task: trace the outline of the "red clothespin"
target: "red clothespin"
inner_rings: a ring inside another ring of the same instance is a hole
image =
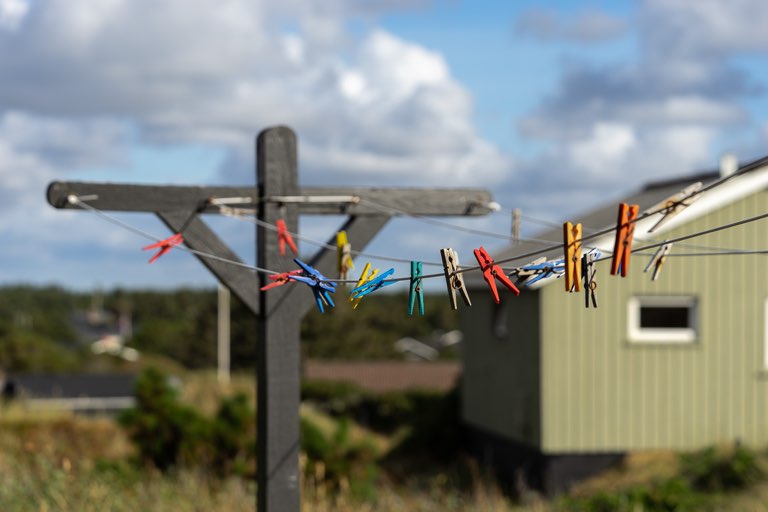
[[[292,271],[270,275],[267,277],[273,282],[264,286],[259,289],[262,291],[264,291],[281,286],[291,281],[289,276],[301,274],[303,270],[297,269]]]
[[[287,243],[289,247],[290,247],[294,254],[298,255],[298,250],[296,245],[291,235],[288,231],[284,219],[277,219],[276,223],[279,245],[280,254],[285,256],[285,244]]]
[[[148,263],[152,263],[167,252],[172,248],[182,243],[183,241],[183,237],[181,233],[177,233],[168,238],[142,248],[144,250],[159,249],[157,253],[150,259]]]
[[[499,265],[495,264],[493,259],[489,255],[485,249],[481,246],[473,251],[483,273],[483,277],[489,286],[495,301],[499,305],[500,299],[495,280],[497,279],[516,295],[520,294],[519,290],[510,280]]]
[[[615,275],[620,272],[622,277],[626,277],[628,271],[635,225],[635,220],[638,215],[639,209],[639,205],[629,205],[622,202],[619,206],[615,240],[610,274]]]
[[[581,283],[581,271],[582,233],[582,223],[574,224],[570,222],[565,222],[563,226],[564,234],[564,242],[565,288],[566,292],[579,292]]]

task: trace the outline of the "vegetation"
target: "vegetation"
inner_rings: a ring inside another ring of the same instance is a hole
[[[13,372],[107,371],[126,367],[122,361],[91,355],[87,344],[95,340],[92,333],[77,332],[74,320],[77,313],[82,317],[93,305],[94,294],[69,292],[56,287],[38,288],[16,286],[0,288],[0,369]],[[352,310],[348,302],[339,299],[337,307],[324,315],[312,310],[302,325],[302,346],[305,357],[346,359],[375,358],[403,358],[394,348],[394,341],[406,336],[427,340],[435,333],[456,329],[458,321],[443,297],[425,297],[427,315],[409,317],[405,312],[406,296],[378,294],[366,298],[357,310]],[[114,330],[119,312],[130,312],[134,328],[129,345],[141,351],[169,358],[187,368],[197,369],[214,367],[216,362],[216,341],[217,303],[215,290],[185,289],[173,291],[127,291],[118,289],[101,295],[107,322]],[[255,368],[256,337],[254,316],[234,297],[231,312],[231,358],[234,369]],[[442,352],[442,357],[456,357],[456,353],[449,349]]]

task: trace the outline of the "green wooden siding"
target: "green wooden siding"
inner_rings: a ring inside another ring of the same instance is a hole
[[[655,448],[687,449],[737,439],[751,446],[768,446],[768,374],[763,367],[765,343],[765,305],[768,294],[768,260],[765,255],[669,258],[656,282],[642,272],[649,257],[633,255],[628,276],[624,279],[609,275],[609,261],[599,263],[597,274],[599,310],[584,309],[582,294],[565,294],[562,283],[554,283],[541,290],[541,448],[546,452],[595,452]],[[632,343],[627,336],[627,299],[639,295],[691,295],[698,299],[698,335],[693,344]],[[764,213],[768,204],[768,193],[760,192],[689,223],[663,236],[670,238]],[[768,219],[690,240],[688,244],[739,249],[767,249]],[[678,243],[672,253],[694,252]],[[493,357],[503,361],[505,356],[496,350]]]
[[[473,289],[473,308],[460,308],[466,338],[462,345],[465,378],[462,379],[462,418],[470,425],[534,446],[540,444],[540,402],[539,386],[540,378],[539,345],[539,292],[528,292],[516,298],[505,290],[499,291],[503,295],[501,306],[495,306],[486,287]],[[504,338],[498,338],[493,331],[494,324],[497,320],[498,308],[507,308],[506,325],[510,334]]]

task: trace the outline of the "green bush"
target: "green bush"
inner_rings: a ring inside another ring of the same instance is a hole
[[[249,405],[245,395],[239,394],[222,401],[214,418],[207,418],[193,408],[180,402],[176,389],[170,385],[165,375],[153,368],[148,368],[137,378],[136,391],[136,406],[124,412],[119,419],[122,425],[128,430],[131,440],[136,444],[141,461],[152,465],[163,471],[176,467],[208,467],[222,477],[233,473],[246,474],[255,464],[255,413]]]
[[[762,472],[758,465],[756,456],[753,452],[741,446],[719,449],[712,447],[692,453],[681,456],[681,474],[698,490],[708,492],[719,492],[743,488],[753,483],[762,476]]]
[[[327,435],[310,419],[301,417],[301,446],[308,459],[305,470],[307,476],[315,478],[321,473],[324,479],[323,483],[335,491],[339,490],[343,481],[349,484],[352,495],[360,499],[372,499],[375,495],[375,482],[378,476],[378,471],[375,463],[379,453],[371,440],[352,441],[350,435],[350,420],[344,418],[337,422],[335,430]],[[322,465],[322,471],[318,471],[318,465]]]

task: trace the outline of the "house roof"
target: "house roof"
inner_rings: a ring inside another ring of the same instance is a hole
[[[133,394],[136,376],[132,374],[29,374],[27,375],[15,375],[10,378],[21,392],[31,398],[62,398],[85,397],[99,398],[112,397],[131,397]]]
[[[592,232],[616,225],[617,204],[621,202],[639,205],[641,212],[671,196],[690,184],[701,181],[705,186],[720,179],[720,171],[707,171],[700,173],[661,181],[651,182],[638,191],[624,198],[599,207],[582,215],[571,216],[585,226],[583,234],[588,235]],[[511,245],[494,255],[495,260],[509,259],[519,255],[541,250],[545,245],[532,241]],[[551,241],[553,245],[562,244],[563,238],[562,228],[552,228],[539,233],[531,237],[544,241]],[[768,156],[747,163],[737,169],[733,176],[741,176],[768,166]],[[557,259],[563,256],[563,250],[559,248],[533,257],[512,262],[507,265],[524,265],[536,258],[543,256],[548,259]],[[471,273],[465,277],[468,286],[474,287],[483,282],[478,273]],[[721,204],[719,201],[711,204]]]

